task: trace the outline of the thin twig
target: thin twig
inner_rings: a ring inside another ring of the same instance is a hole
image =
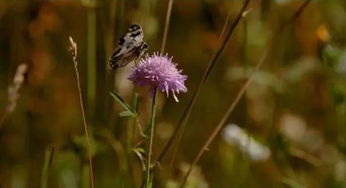
[[[151,163],[152,151],[154,135],[155,126],[155,122],[156,104],[156,98],[157,88],[155,88],[153,92],[152,106],[151,113],[151,119],[149,127],[150,131],[149,136],[149,147],[147,155],[147,159],[146,172],[147,170],[146,177],[146,188],[149,188],[152,183],[151,180],[152,180],[151,171]]]
[[[231,15],[229,14],[226,19],[224,25],[223,23],[223,27],[219,36],[219,40],[221,44],[223,38],[224,38],[225,33],[230,21]]]
[[[82,96],[81,86],[80,81],[78,69],[77,52],[77,44],[73,41],[72,37],[69,38],[70,42],[70,50],[72,55],[76,77],[77,85],[78,87],[79,99],[81,111],[83,122],[85,134],[87,141],[89,164],[89,168],[91,188],[94,188],[94,182],[93,169],[92,160],[91,145],[89,137],[87,124],[85,114]]]
[[[199,160],[204,152],[207,151],[210,144],[219,132],[223,126],[231,112],[232,112],[250,84],[254,76],[253,72],[254,73],[257,72],[257,71],[263,63],[269,53],[268,54],[269,50],[267,50],[260,60],[259,62],[253,71],[251,75],[247,81],[238,93],[234,101],[233,101],[223,117],[219,123],[214,129],[203,146],[199,151],[192,164],[184,177],[184,179],[181,187],[183,187],[187,179],[193,168]]]
[[[227,120],[229,116],[233,111],[241,98],[251,83],[253,79],[255,74],[259,69],[264,62],[277,44],[279,40],[277,40],[284,28],[285,28],[297,18],[298,18],[305,8],[311,1],[312,0],[306,0],[300,7],[287,22],[284,22],[279,28],[277,32],[273,35],[273,39],[259,61],[250,75],[249,79],[246,82],[238,93],[235,99],[231,104],[222,118],[218,124],[213,130],[211,134],[208,138],[207,140],[199,151],[197,155],[194,159],[187,172],[184,177],[183,181],[180,187],[184,187],[188,177],[193,169],[193,168],[197,163],[205,151],[207,151],[209,146],[216,136],[220,131]]]
[[[173,2],[175,0],[169,0],[168,5],[166,16],[165,25],[164,30],[162,43],[160,53],[163,54],[165,50],[166,43],[168,34],[169,26],[171,14]]]
[[[231,24],[229,29],[224,39],[220,45],[220,46],[214,55],[210,60],[207,68],[192,98],[184,112],[177,126],[174,131],[173,135],[172,135],[159,156],[158,161],[161,162],[163,158],[169,149],[178,133],[181,127],[182,127],[181,135],[182,134],[183,134],[188,119],[191,113],[193,107],[200,92],[202,87],[208,78],[211,71],[215,65],[224,49],[225,48],[235,29],[241,19],[243,14],[247,8],[250,1],[251,0],[246,0],[243,6],[233,23]],[[180,136],[178,141],[177,142],[177,147],[178,147],[182,136]]]
[[[179,147],[183,134],[185,130],[186,126],[183,126],[182,129],[179,134],[177,140],[178,140],[175,147],[173,149],[172,157],[169,164],[169,168],[172,169],[176,160],[177,152],[178,154]],[[220,45],[222,41],[226,32],[228,26],[230,21],[231,15],[228,15],[226,19],[220,34],[219,37]],[[177,131],[178,131],[178,129],[174,130]]]

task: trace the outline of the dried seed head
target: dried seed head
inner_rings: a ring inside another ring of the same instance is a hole
[[[21,87],[25,79],[25,75],[27,71],[28,67],[26,64],[22,64],[18,66],[18,67],[13,80],[13,84],[9,86],[8,91],[8,104],[6,108],[6,110],[8,113],[12,113],[15,109],[17,102],[18,98],[20,97],[19,90]]]
[[[73,58],[73,60],[75,64],[76,67],[77,65],[77,60],[76,62],[77,56],[77,43],[75,42],[74,41],[72,37],[70,35],[69,37],[70,44],[69,48],[69,52],[70,51]]]

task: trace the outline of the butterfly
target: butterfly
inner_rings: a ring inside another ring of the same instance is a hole
[[[109,59],[109,66],[111,70],[114,70],[118,68],[123,67],[130,63],[134,61],[137,62],[141,56],[143,56],[145,52],[148,48],[148,44],[147,43],[143,41],[143,32],[142,28],[138,25],[136,24],[132,24],[128,29],[125,35],[119,39],[117,48],[114,50],[110,58]]]

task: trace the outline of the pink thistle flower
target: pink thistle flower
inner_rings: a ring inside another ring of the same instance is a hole
[[[151,86],[152,89],[156,88],[167,94],[167,98],[171,92],[176,102],[179,102],[177,96],[176,98],[176,93],[187,92],[187,89],[184,83],[188,76],[181,74],[182,70],[177,70],[177,65],[172,60],[172,58],[165,55],[159,55],[155,53],[153,55],[147,56],[139,62],[139,64],[135,67],[133,69],[128,79],[132,81],[135,85],[142,86],[147,86],[145,85]]]

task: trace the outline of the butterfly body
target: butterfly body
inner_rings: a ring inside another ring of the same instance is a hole
[[[127,32],[124,36],[119,39],[117,48],[114,50],[109,60],[109,65],[111,70],[114,70],[118,68],[123,67],[130,63],[134,61],[136,62],[141,56],[143,56],[148,47],[147,43],[143,41],[143,31],[142,29],[139,25],[135,24],[131,26],[130,26]]]

